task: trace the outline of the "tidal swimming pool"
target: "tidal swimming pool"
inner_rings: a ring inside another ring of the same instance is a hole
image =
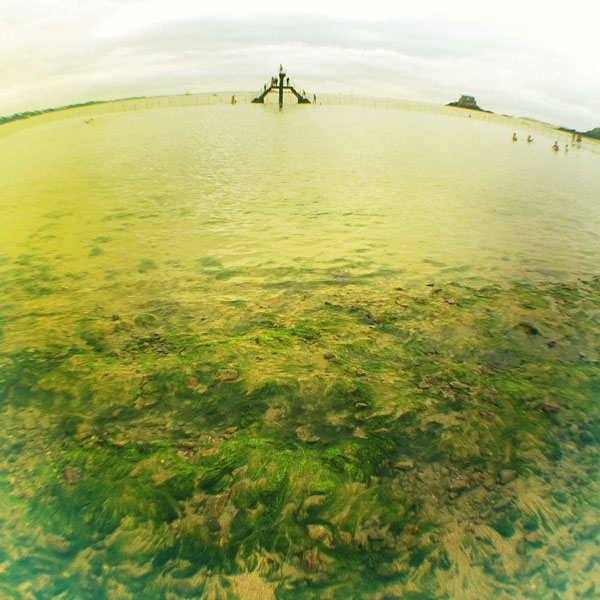
[[[8,598],[114,599],[161,598],[402,599],[591,598],[598,592],[600,389],[600,249],[600,156],[583,150],[551,152],[552,139],[537,135],[530,146],[499,124],[423,113],[326,106],[274,107],[235,105],[137,111],[50,123],[0,138],[0,592]]]

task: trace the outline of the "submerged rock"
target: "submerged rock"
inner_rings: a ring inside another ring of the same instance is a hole
[[[310,572],[314,572],[320,570],[322,564],[321,555],[317,547],[309,549],[303,552],[301,562],[305,569]]]
[[[347,545],[351,545],[353,540],[352,536],[349,532],[345,531],[340,531],[339,534],[340,539]]]
[[[506,469],[499,472],[499,481],[504,485],[508,484],[517,478],[518,474],[515,470]]]
[[[307,534],[311,540],[323,543],[326,547],[331,548],[333,547],[332,540],[333,536],[331,530],[327,527],[323,525],[307,525]]]
[[[496,510],[501,510],[505,508],[510,504],[511,504],[512,500],[510,497],[504,497],[499,500],[493,505],[493,509]]]
[[[450,383],[449,381],[449,386],[454,390],[466,390],[470,389],[470,386],[464,383],[457,381],[451,381]]]
[[[155,315],[147,313],[149,314],[141,314],[136,316],[134,320],[135,325],[140,327],[144,327],[148,326],[157,321],[157,317]]]
[[[213,381],[213,384],[215,384],[233,381],[238,378],[239,374],[235,369],[221,369],[217,371],[217,372]]]
[[[533,546],[538,546],[542,545],[544,539],[544,535],[540,530],[529,533],[525,536],[525,540],[530,544],[535,545]]]
[[[300,441],[309,444],[315,444],[320,442],[321,438],[312,434],[306,426],[301,426],[296,429],[296,433]]]
[[[221,530],[221,526],[218,520],[213,518],[208,520],[207,525],[208,529],[212,532],[216,532]]]
[[[414,464],[412,460],[403,460],[405,461],[400,461],[395,464],[394,467],[395,468],[399,470],[410,470],[414,468]]]

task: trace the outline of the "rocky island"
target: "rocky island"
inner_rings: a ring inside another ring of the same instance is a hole
[[[474,97],[473,96],[461,95],[458,101],[449,103],[445,106],[457,107],[471,110],[475,110],[483,112],[490,112],[492,111],[487,111],[479,107]]]

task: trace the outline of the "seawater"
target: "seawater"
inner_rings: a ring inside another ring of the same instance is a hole
[[[172,107],[65,120],[25,129],[0,140],[0,410],[1,591],[9,598],[593,598],[598,580],[598,391],[600,208],[598,204],[599,156],[579,148],[552,152],[552,139],[539,134],[527,145],[525,129],[513,144],[509,128],[492,123],[424,113],[331,106],[236,106]]]

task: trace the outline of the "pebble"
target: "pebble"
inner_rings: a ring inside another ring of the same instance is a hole
[[[312,435],[310,431],[306,427],[302,426],[296,429],[296,433],[300,441],[309,444],[315,444],[320,442],[321,438],[317,436]]]
[[[520,322],[519,325],[527,335],[540,335],[540,331],[533,325],[529,323],[525,322]]]
[[[65,466],[63,470],[63,474],[67,484],[72,485],[77,485],[82,478],[82,473],[80,469],[73,467],[69,466]]]
[[[305,569],[310,572],[314,572],[319,570],[321,566],[321,560],[320,553],[317,547],[304,551],[302,555],[302,563]]]
[[[490,422],[491,422],[495,421],[496,417],[495,413],[491,411],[483,409],[481,409],[480,411],[479,409],[479,414],[486,420]]]
[[[539,531],[534,531],[525,536],[525,540],[529,543],[536,546],[542,544],[544,537],[543,533]]]
[[[354,431],[352,435],[356,438],[361,439],[368,439],[368,435],[364,430],[363,428],[359,427],[357,427]]]
[[[327,494],[316,494],[307,497],[303,503],[303,510],[307,510],[315,506],[317,506],[324,502],[327,498]]]
[[[418,384],[419,389],[426,390],[431,388],[431,384],[427,382],[423,381]]]
[[[209,531],[214,532],[220,531],[221,530],[221,526],[218,520],[216,519],[210,519],[207,524]]]
[[[352,536],[349,532],[345,531],[341,531],[340,530],[339,535],[341,539],[345,544],[350,545],[352,544]]]
[[[465,482],[453,482],[449,487],[450,492],[455,492],[459,493],[469,488],[469,485]]]
[[[560,409],[560,407],[557,403],[553,402],[546,402],[543,404],[543,408],[544,412],[551,413],[558,413]]]
[[[370,541],[379,541],[384,540],[382,532],[377,529],[373,529],[368,532],[367,536]]]
[[[48,547],[52,550],[57,553],[64,554],[69,552],[72,548],[72,544],[65,539],[59,536],[52,534],[47,534],[45,539]]]
[[[504,497],[498,501],[493,506],[494,510],[500,510],[508,506],[512,502],[512,498],[508,497]]]
[[[395,468],[399,470],[409,470],[414,468],[414,464],[412,460],[408,460],[404,461],[401,461],[395,464],[394,467]]]
[[[518,475],[517,471],[513,470],[506,469],[499,472],[499,479],[502,484],[505,485],[511,482],[516,479]]]
[[[307,533],[309,538],[313,541],[319,542],[323,543],[326,547],[331,548],[332,546],[331,539],[332,541],[332,534],[331,530],[327,527],[323,525],[317,525],[313,524],[311,525],[307,525]]]
[[[214,383],[219,383],[233,381],[238,378],[239,375],[237,371],[233,369],[221,369],[217,371],[214,379]]]
[[[450,387],[455,390],[467,390],[469,389],[469,385],[463,383],[458,381],[452,381],[448,383]]]
[[[336,357],[336,355],[332,352],[327,352],[322,356],[327,360],[334,360]]]
[[[395,576],[397,574],[397,570],[392,563],[382,563],[377,569],[377,575],[387,578]]]
[[[542,559],[538,557],[532,557],[528,562],[524,564],[521,570],[522,575],[529,576],[541,569],[545,565]]]
[[[140,314],[135,317],[134,322],[136,326],[140,327],[144,327],[149,325],[157,321],[157,317],[152,314]]]

